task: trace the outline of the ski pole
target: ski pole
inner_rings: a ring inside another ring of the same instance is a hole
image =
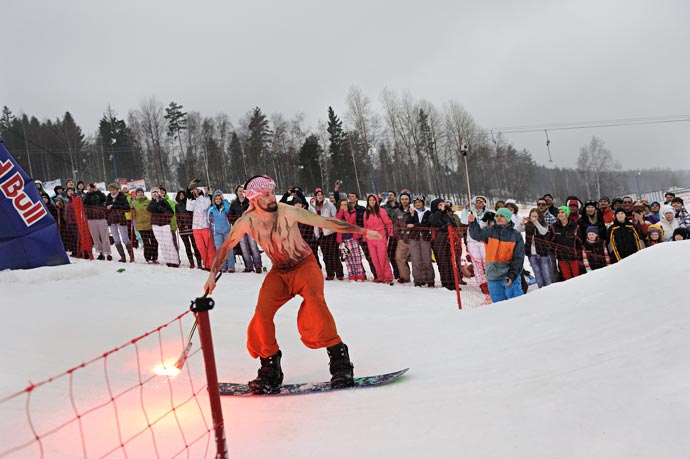
[[[198,320],[196,318],[188,336],[186,344],[181,354],[175,363],[174,367],[181,370],[185,363],[189,355],[192,345],[192,339],[197,328],[198,324]],[[216,283],[221,278],[222,272],[219,272],[215,279]],[[207,289],[202,298],[206,298],[210,292]],[[194,301],[192,301],[192,306],[194,305]]]

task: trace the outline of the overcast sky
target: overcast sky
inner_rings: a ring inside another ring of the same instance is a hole
[[[427,99],[440,107],[451,98],[459,101],[484,128],[690,114],[690,3],[686,0],[564,1],[361,1],[335,2],[298,0],[288,1],[61,1],[3,0],[2,5],[2,70],[0,74],[0,105],[43,118],[61,117],[68,109],[87,133],[93,132],[109,103],[121,118],[151,94],[166,104],[173,100],[208,117],[225,111],[234,122],[256,105],[266,113],[281,112],[288,116],[300,111],[313,128],[331,104],[343,119],[348,88],[355,83],[378,105],[381,89],[408,90],[418,99]],[[594,135],[600,136],[624,168],[665,167],[690,169],[689,122],[548,132],[555,165],[574,166],[579,150]],[[529,149],[538,163],[548,162],[544,132],[505,135],[516,147]]]

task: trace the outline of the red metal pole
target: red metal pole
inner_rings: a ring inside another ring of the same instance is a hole
[[[196,317],[198,324],[199,337],[203,354],[207,380],[207,386],[215,434],[216,446],[216,459],[229,459],[224,427],[222,408],[219,391],[219,387],[214,352],[208,309],[202,307],[202,309],[196,309]],[[208,298],[206,299],[210,304],[211,309],[214,301]],[[196,308],[200,306],[197,298]]]
[[[459,277],[457,261],[456,245],[456,241],[458,237],[454,228],[449,227],[449,242],[451,250],[451,259],[456,289],[458,308],[462,309],[460,292],[459,281]]]

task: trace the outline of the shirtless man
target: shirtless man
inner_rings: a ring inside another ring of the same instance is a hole
[[[279,391],[283,378],[280,362],[282,355],[275,337],[274,317],[279,308],[298,294],[304,298],[297,315],[298,328],[302,342],[311,349],[327,348],[330,361],[331,385],[336,388],[353,386],[353,366],[349,358],[348,348],[338,335],[335,322],[326,304],[324,296],[324,278],[310,247],[302,238],[297,224],[301,223],[339,232],[363,234],[370,239],[382,239],[379,233],[333,218],[326,218],[299,208],[276,202],[275,183],[269,176],[255,176],[245,184],[245,194],[250,203],[246,212],[237,220],[227,238],[218,250],[204,289],[210,293],[214,290],[216,274],[234,247],[246,233],[259,243],[273,264],[261,287],[254,315],[248,327],[247,349],[253,358],[260,357],[261,365],[257,378],[248,383],[254,394],[274,393]]]

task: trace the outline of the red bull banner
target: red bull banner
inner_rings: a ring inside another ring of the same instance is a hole
[[[2,141],[0,141],[0,269],[28,269],[43,266],[61,265],[69,262],[58,232],[57,224],[43,203],[33,180],[21,167],[7,149]]]

